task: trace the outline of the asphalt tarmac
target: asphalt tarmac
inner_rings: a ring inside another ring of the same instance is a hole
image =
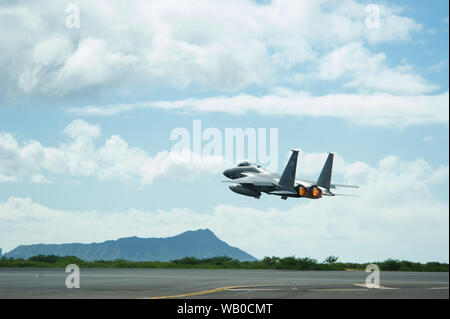
[[[64,269],[22,268],[0,268],[0,298],[99,298],[125,298],[160,299],[221,298],[242,299],[265,298],[285,299],[316,298],[322,299],[353,298],[444,298],[449,299],[449,273],[399,272],[380,272],[381,285],[379,289],[370,289],[364,286],[368,273],[358,271],[303,271],[192,269],[80,269],[80,288],[66,288],[66,278],[69,274]]]

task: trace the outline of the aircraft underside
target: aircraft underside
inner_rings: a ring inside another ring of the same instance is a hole
[[[235,167],[224,171],[224,175],[232,180],[227,182],[236,183],[228,188],[238,194],[259,199],[262,193],[279,196],[283,199],[291,198],[301,198],[318,199],[324,196],[335,196],[329,188],[344,187],[348,187],[357,188],[357,186],[336,184],[331,184],[331,177],[334,154],[330,152],[317,181],[315,182],[304,182],[295,180],[298,155],[299,151],[294,150],[281,176],[269,172],[265,170],[259,165],[242,162]]]

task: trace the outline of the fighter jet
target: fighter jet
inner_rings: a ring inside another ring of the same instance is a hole
[[[285,201],[288,197],[301,198],[318,199],[324,196],[335,196],[337,195],[350,196],[354,195],[338,194],[331,193],[331,190],[339,187],[358,188],[358,186],[331,183],[332,168],[334,156],[334,153],[329,153],[325,163],[317,181],[308,181],[296,180],[296,169],[299,150],[292,150],[292,154],[281,176],[266,170],[262,166],[245,161],[241,162],[235,167],[227,169],[223,173],[227,178],[232,179],[223,182],[230,182],[236,184],[228,187],[234,192],[243,195],[253,197],[259,199],[262,193],[281,196]]]

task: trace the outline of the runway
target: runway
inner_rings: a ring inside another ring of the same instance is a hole
[[[303,271],[192,269],[80,269],[80,288],[68,289],[65,284],[68,274],[65,269],[45,268],[0,268],[0,299],[17,298],[121,298],[160,299],[220,298],[242,299],[265,298],[299,299],[308,298],[426,298],[449,298],[449,273],[397,272],[380,272],[381,285],[380,289],[369,289],[364,286],[367,273],[359,271]]]

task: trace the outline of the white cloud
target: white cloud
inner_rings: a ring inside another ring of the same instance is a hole
[[[319,77],[325,80],[345,80],[344,86],[354,88],[360,91],[379,92],[384,92],[396,94],[417,95],[428,93],[436,89],[437,87],[429,83],[420,76],[412,72],[411,67],[407,65],[403,65],[392,69],[386,66],[386,55],[383,53],[373,54],[360,43],[350,43],[339,48],[326,55],[321,61]]]
[[[119,75],[125,75],[130,66],[136,62],[137,58],[131,55],[127,55],[120,52],[111,52],[107,47],[104,40],[93,38],[86,38],[79,42],[78,47],[74,50],[69,40],[65,38],[58,37],[53,39],[47,40],[37,43],[32,52],[30,61],[19,77],[19,81],[18,86],[26,92],[30,92],[35,89],[47,95],[64,95],[69,92],[76,91],[86,88],[94,88],[100,86],[113,85]]]
[[[205,172],[216,173],[226,166],[227,162],[222,158],[216,158],[212,155],[200,157],[189,150],[183,150],[171,152],[167,151],[158,152],[155,156],[150,156],[148,152],[137,147],[132,147],[118,135],[114,135],[106,139],[104,145],[100,147],[95,146],[94,141],[100,137],[101,131],[99,126],[90,124],[82,120],[76,119],[63,129],[67,139],[57,147],[47,147],[42,145],[37,141],[32,140],[21,145],[10,133],[0,133],[0,182],[12,182],[28,180],[34,183],[50,183],[49,176],[63,176],[92,177],[102,180],[116,180],[138,184],[144,186],[152,183],[157,178],[163,176],[176,176],[183,179],[201,178]]]
[[[20,75],[18,81],[18,86],[27,93],[32,91],[41,82],[47,80],[48,74],[48,69],[59,67],[63,65],[65,61],[70,55],[72,50],[70,41],[68,39],[61,37],[56,37],[36,44],[30,55],[30,63]]]
[[[330,254],[337,255],[344,261],[373,261],[394,258],[423,261],[434,260],[448,262],[448,238],[449,234],[448,203],[436,197],[433,190],[440,183],[448,183],[448,166],[435,169],[422,160],[406,162],[389,155],[374,166],[359,162],[347,164],[343,170],[347,179],[360,183],[361,187],[357,192],[360,198],[337,197],[306,201],[290,199],[292,206],[286,209],[272,208],[275,202],[269,197],[260,200],[267,200],[267,208],[239,207],[227,204],[219,204],[210,211],[195,211],[191,209],[178,209],[145,211],[133,209],[113,212],[57,210],[40,205],[27,198],[12,198],[0,203],[0,246],[7,250],[19,244],[76,242],[96,242],[128,236],[153,237],[167,237],[190,229],[210,228],[222,239],[260,258],[267,255],[284,256],[310,256],[322,260]],[[78,237],[83,232],[83,238]]]
[[[253,86],[268,87],[296,78],[309,77],[309,71],[302,73],[293,70],[300,68],[309,68],[319,62],[319,57],[331,49],[353,42],[372,44],[383,42],[411,41],[422,26],[395,7],[380,4],[380,28],[368,29],[365,23],[367,16],[365,4],[352,0],[333,2],[312,0],[304,1],[279,0],[263,5],[250,1],[229,1],[212,3],[206,0],[181,2],[173,0],[149,2],[140,0],[109,2],[77,1],[80,11],[81,29],[67,29],[62,22],[66,15],[64,2],[56,5],[52,1],[5,4],[0,5],[0,42],[9,49],[0,52],[0,67],[4,70],[2,81],[10,88],[17,86],[19,95],[23,93],[59,97],[81,92],[89,96],[100,94],[104,90],[115,93],[132,91],[137,89],[154,90],[161,87],[184,89],[190,86],[200,86],[210,89],[227,92],[239,90]]]
[[[448,261],[448,201],[439,197],[434,190],[448,183],[449,165],[434,168],[423,159],[405,161],[396,156],[387,156],[373,166],[363,162],[349,162],[336,153],[333,175],[340,175],[339,182],[361,186],[358,190],[340,189],[336,193],[358,194],[357,198],[341,197],[325,198],[313,201],[289,199],[287,209],[271,208],[277,203],[271,196],[262,196],[268,208],[260,209],[223,204],[219,204],[210,211],[197,211],[190,209],[178,209],[145,211],[133,209],[111,212],[58,210],[34,203],[31,199],[10,197],[6,202],[0,202],[0,247],[9,250],[20,244],[103,241],[128,236],[154,237],[174,235],[189,229],[210,228],[222,239],[259,257],[267,255],[288,256],[311,256],[321,260],[332,253],[348,261],[373,261],[390,257],[426,261],[433,260]],[[177,153],[162,151],[151,157],[145,150],[131,146],[119,136],[113,134],[101,147],[95,147],[92,139],[100,137],[100,127],[76,119],[63,130],[68,139],[57,148],[45,147],[35,140],[20,145],[10,133],[0,133],[0,182],[23,180],[39,183],[55,182],[58,176],[90,176],[103,180],[117,180],[145,185],[162,176],[175,176],[179,179],[204,178],[205,174],[216,174],[222,164],[212,161],[207,165],[194,161],[186,161],[186,157],[195,156],[188,150]],[[299,164],[298,177],[318,175],[327,153],[301,153]]]
[[[77,120],[72,121],[69,125],[65,127],[64,132],[66,134],[72,138],[74,139],[83,137],[97,139],[100,135],[100,127],[97,125],[92,125],[80,119],[75,119]]]
[[[396,126],[403,127],[416,124],[433,123],[448,123],[449,113],[449,91],[436,95],[420,95],[416,96],[402,95],[395,95],[387,93],[361,94],[331,94],[323,96],[312,96],[304,92],[299,92],[283,89],[269,95],[259,96],[244,94],[228,97],[224,96],[208,98],[192,98],[183,100],[167,101],[151,101],[128,104],[112,105],[101,107],[92,106],[77,108],[69,108],[68,112],[77,115],[87,116],[92,115],[115,115],[135,109],[148,108],[155,108],[171,110],[181,110],[191,112],[220,112],[234,114],[245,114],[249,112],[253,112],[264,115],[284,115],[302,117],[330,117],[344,119],[357,124],[375,126]]]
[[[448,60],[443,60],[438,63],[433,65],[428,68],[430,71],[437,72],[442,72],[440,71],[447,69],[448,71],[449,64]]]
[[[9,176],[1,174],[0,175],[0,182],[16,182],[18,181],[16,177],[14,176]]]
[[[40,174],[36,174],[32,176],[30,180],[32,183],[43,184],[47,184],[52,182],[44,176]]]
[[[105,139],[104,144],[97,147],[94,142],[100,138],[101,130],[99,126],[90,124],[77,118],[64,128],[65,140],[57,147],[44,146],[37,141],[31,140],[20,144],[11,133],[0,133],[0,182],[8,182],[29,181],[33,183],[47,183],[54,182],[61,177],[92,177],[102,181],[118,181],[145,186],[153,183],[157,178],[175,176],[179,179],[188,180],[202,179],[205,174],[215,174],[232,165],[230,161],[223,157],[212,154],[199,155],[188,149],[161,151],[152,156],[146,151],[140,148],[131,146],[119,135],[113,135]],[[346,178],[347,182],[358,184],[368,182],[360,177],[365,175],[372,169],[368,164],[360,162],[348,163],[340,155],[335,153],[333,172]],[[302,151],[298,163],[298,176],[307,178],[316,177],[320,171],[328,153],[310,153]],[[448,174],[448,166],[437,169],[432,175],[430,166],[424,160],[418,160],[417,165],[429,173],[428,177],[438,182]],[[395,157],[386,157],[381,164],[397,169],[406,169],[398,166],[399,159]],[[271,169],[277,171],[276,166]]]

